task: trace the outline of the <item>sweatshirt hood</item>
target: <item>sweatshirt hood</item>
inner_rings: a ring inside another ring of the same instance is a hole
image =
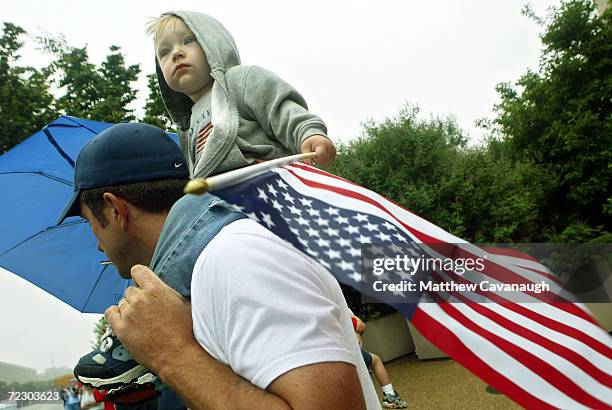
[[[163,14],[178,16],[196,37],[204,52],[211,70],[211,75],[214,80],[224,85],[224,73],[230,68],[240,64],[239,52],[231,35],[221,23],[212,17],[203,13],[188,11],[171,11]],[[194,103],[187,95],[173,90],[169,87],[164,78],[160,65],[156,57],[156,71],[162,99],[166,108],[172,119],[182,131],[189,128],[190,123],[191,109]]]

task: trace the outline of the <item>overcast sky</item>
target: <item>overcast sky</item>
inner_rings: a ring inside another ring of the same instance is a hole
[[[313,0],[308,2],[211,0],[207,1],[120,1],[88,2],[63,0],[47,1],[16,0],[4,3],[0,20],[18,24],[33,35],[63,33],[72,46],[87,45],[93,62],[98,63],[107,55],[110,44],[121,46],[129,64],[140,64],[143,73],[137,87],[141,90],[139,106],[147,95],[144,75],[154,71],[152,42],[144,33],[144,24],[166,10],[195,10],[208,13],[219,19],[234,36],[244,64],[259,65],[274,72],[292,84],[304,95],[311,109],[326,121],[331,139],[345,142],[360,135],[361,123],[369,119],[380,120],[395,115],[404,103],[418,103],[424,115],[453,115],[461,127],[476,141],[483,136],[474,126],[475,119],[492,116],[492,107],[498,101],[494,88],[498,82],[515,81],[529,68],[536,68],[541,46],[538,35],[541,29],[519,13],[526,1],[514,0],[367,1]],[[89,349],[95,315],[83,315],[14,275],[0,270],[0,360],[42,369],[55,365],[72,367],[75,361]],[[49,57],[34,50],[30,41],[23,54],[24,63],[42,67]],[[548,7],[560,3],[552,0],[531,0],[532,8],[542,16]]]

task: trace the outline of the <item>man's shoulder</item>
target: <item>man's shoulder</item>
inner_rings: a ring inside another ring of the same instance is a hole
[[[202,251],[196,264],[196,270],[205,271],[207,276],[216,276],[218,271],[222,271],[223,281],[249,277],[254,280],[264,281],[275,277],[279,272],[289,269],[299,275],[307,272],[317,270],[314,262],[288,242],[282,239],[262,225],[252,219],[244,218],[226,225],[210,242]]]
[[[210,244],[217,248],[215,251],[221,251],[229,249],[236,251],[240,249],[240,244],[248,247],[255,246],[262,248],[274,248],[279,247],[286,248],[290,245],[256,221],[248,218],[243,218],[225,226],[214,239]]]

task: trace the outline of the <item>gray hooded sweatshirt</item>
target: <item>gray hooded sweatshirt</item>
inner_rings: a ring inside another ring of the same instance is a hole
[[[302,141],[315,134],[326,135],[326,127],[322,120],[308,111],[306,102],[294,88],[274,74],[259,67],[241,65],[238,51],[231,35],[216,19],[202,13],[178,11],[166,13],[180,17],[196,37],[208,60],[213,80],[211,99],[211,119],[213,129],[199,158],[196,163],[196,135],[189,135],[191,109],[194,104],[187,95],[170,89],[164,78],[158,62],[156,61],[157,76],[163,101],[173,121],[177,124],[180,144],[188,161],[191,177],[204,177],[252,164],[257,159],[266,160],[299,153]]]

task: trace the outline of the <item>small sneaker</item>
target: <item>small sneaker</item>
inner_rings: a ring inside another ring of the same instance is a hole
[[[79,362],[74,369],[74,373],[77,379],[82,383],[94,388],[99,388],[110,389],[119,387],[137,380],[142,376],[150,372],[147,368],[137,363],[131,356],[127,350],[121,343],[109,325],[101,338],[100,348],[80,358]]]
[[[383,407],[393,409],[400,409],[407,408],[407,404],[406,401],[402,400],[397,392],[393,393],[383,393]]]

